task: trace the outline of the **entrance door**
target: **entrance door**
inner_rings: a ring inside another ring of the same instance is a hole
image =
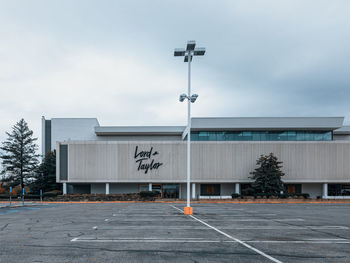
[[[288,193],[296,193],[295,186],[296,185],[288,185]]]
[[[201,184],[201,189],[200,194],[204,196],[220,196],[220,184]]]
[[[163,184],[163,193],[162,197],[165,198],[179,198],[179,184]]]
[[[159,197],[162,198],[162,185],[160,184],[152,184],[152,191],[160,192],[159,193]]]

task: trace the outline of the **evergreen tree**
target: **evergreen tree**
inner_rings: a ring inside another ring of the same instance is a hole
[[[281,177],[285,175],[281,170],[282,166],[282,162],[278,161],[278,159],[272,152],[268,155],[261,155],[256,164],[260,166],[254,170],[256,171],[249,173],[252,174],[251,179],[256,180],[252,184],[252,188],[256,193],[279,194],[283,189],[283,183]]]
[[[3,142],[0,148],[3,152],[0,156],[2,160],[2,168],[1,173],[3,176],[2,181],[7,182],[9,186],[15,186],[19,185],[23,188],[33,176],[34,172],[37,167],[39,155],[35,154],[38,147],[34,142],[38,139],[33,137],[33,131],[29,129],[27,124],[24,119],[22,119],[14,125],[11,133],[5,132],[8,136],[7,140]]]
[[[60,186],[56,181],[56,151],[51,151],[53,152],[48,152],[40,165],[37,170],[36,173],[34,182],[30,185],[31,192],[35,193],[39,193],[41,188],[44,192],[46,192],[54,190],[60,190]]]

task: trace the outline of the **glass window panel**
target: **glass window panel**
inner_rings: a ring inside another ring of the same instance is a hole
[[[341,195],[346,196],[350,196],[350,185],[341,185]]]
[[[288,132],[284,131],[286,132],[280,132],[279,136],[281,141],[287,141],[288,139]]]
[[[252,132],[248,131],[244,131],[243,133],[242,131],[242,137],[244,141],[251,141],[252,139]]]
[[[313,140],[318,141],[322,141],[323,140],[324,132],[315,132],[313,135],[314,139],[313,137]]]
[[[239,132],[237,135],[237,140],[240,141],[244,141],[243,132]]]
[[[191,132],[191,140],[196,141],[200,140],[199,139],[199,137],[198,139],[199,135],[198,132]]]
[[[304,133],[304,137],[306,141],[313,141],[314,135],[313,137],[313,133],[309,131],[305,131]]]
[[[208,140],[211,141],[216,141],[217,139],[216,132],[209,132],[208,136]]]
[[[224,135],[224,140],[226,141],[230,141],[234,140],[233,136],[233,132],[225,132]]]
[[[331,141],[332,139],[332,133],[330,130],[329,132],[325,132],[324,136],[323,137],[324,140]]]
[[[232,132],[232,138],[234,141],[238,141],[242,139],[240,139],[240,134],[242,133],[238,132],[234,131],[236,132]]]
[[[228,131],[224,132],[220,131],[211,131],[209,132],[205,131],[200,132],[195,132],[191,133],[191,139],[195,141],[252,141],[332,141],[332,131]]]
[[[216,140],[219,141],[225,141],[226,140],[225,136],[225,132],[217,132],[216,135]]]
[[[268,140],[273,141],[277,141],[279,136],[279,132],[269,132],[268,136]]]
[[[297,139],[297,135],[296,131],[288,131],[288,141],[296,141]]]
[[[254,131],[253,133],[252,131],[252,140],[255,141],[260,141],[261,139],[260,134],[261,136],[261,132]]]
[[[304,141],[305,139],[305,135],[304,131],[298,131],[297,133],[296,140],[299,141]]]
[[[269,136],[268,132],[264,131],[259,132],[260,134],[260,140],[263,141],[268,141]]]
[[[140,187],[140,192],[144,191],[148,191],[149,189],[149,185],[147,184],[141,184]]]

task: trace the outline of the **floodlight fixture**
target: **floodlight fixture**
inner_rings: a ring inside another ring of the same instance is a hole
[[[181,94],[179,98],[179,101],[182,102],[187,98],[187,95],[185,94]]]
[[[193,51],[195,49],[196,43],[194,40],[189,41],[187,42],[187,46],[186,51]]]
[[[188,57],[190,56],[186,55],[184,59],[184,62],[188,62]],[[191,56],[191,61],[192,63],[193,56]]]
[[[194,56],[203,56],[205,53],[205,48],[198,48],[194,49]]]
[[[176,48],[174,51],[174,56],[185,56],[185,49],[180,48]]]
[[[190,98],[191,103],[194,103],[198,97],[198,94],[193,94]]]

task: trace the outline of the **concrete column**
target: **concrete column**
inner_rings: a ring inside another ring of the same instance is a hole
[[[109,183],[106,183],[105,186],[105,194],[108,195],[110,194],[110,189],[109,185],[110,187]]]
[[[328,196],[328,184],[326,183],[323,184],[323,189],[322,198],[327,198]]]
[[[152,183],[149,183],[149,191],[152,191]]]
[[[235,192],[236,194],[240,194],[240,185],[241,184],[237,183],[235,185]]]
[[[63,195],[66,195],[67,193],[67,183],[63,183]]]
[[[194,182],[192,185],[192,199],[195,199],[196,197],[196,185]]]

